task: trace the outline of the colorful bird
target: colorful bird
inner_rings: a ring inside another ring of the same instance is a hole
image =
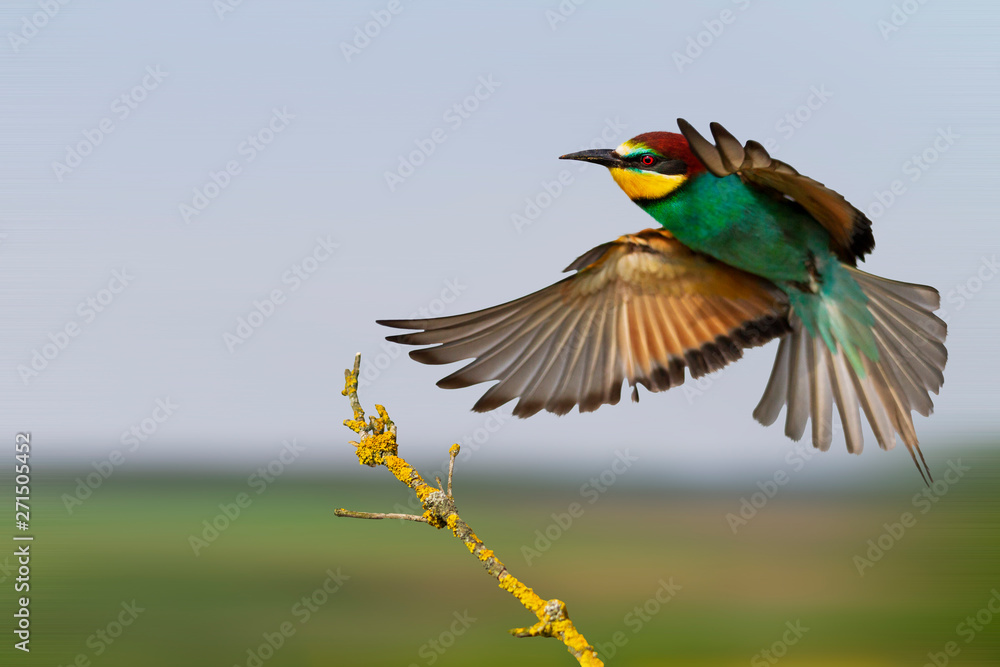
[[[892,449],[899,434],[922,475],[931,476],[919,448],[911,413],[930,414],[934,406],[928,392],[938,392],[944,380],[946,323],[932,313],[940,306],[935,288],[889,280],[860,271],[855,264],[875,247],[869,219],[839,194],[772,157],[755,140],[742,145],[718,123],[710,124],[715,146],[682,119],[677,120],[681,133],[653,132],[638,135],[614,149],[589,150],[560,156],[605,165],[620,188],[663,227],[624,236],[588,251],[566,268],[576,274],[528,296],[478,312],[430,319],[378,321],[385,326],[420,331],[388,337],[392,342],[434,346],[409,352],[419,363],[443,364],[471,358],[472,362],[437,382],[441,388],[457,388],[497,380],[472,408],[489,412],[516,397],[515,416],[528,417],[543,409],[561,415],[578,405],[581,413],[619,402],[624,380],[638,401],[637,384],[655,393],[683,384],[685,367],[694,379],[741,358],[743,350],[780,338],[773,370],[753,417],[768,426],[786,405],[785,435],[799,441],[811,420],[813,446],[826,451],[833,439],[832,414],[836,404],[849,452],[861,453],[863,442],[859,405],[882,449]]]

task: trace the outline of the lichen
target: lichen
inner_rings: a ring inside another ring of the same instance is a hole
[[[390,456],[395,457],[399,448],[393,433],[382,433],[364,437],[358,445],[356,451],[360,464],[371,467],[375,467],[385,462],[386,457]]]
[[[360,464],[372,467],[383,465],[400,481],[412,489],[424,507],[423,518],[427,523],[438,528],[448,528],[485,567],[490,574],[497,578],[499,587],[513,595],[524,607],[538,618],[538,622],[529,628],[521,628],[510,631],[517,637],[542,636],[555,637],[564,644],[582,666],[601,667],[602,663],[586,640],[576,629],[566,613],[564,604],[558,600],[544,600],[507,571],[504,565],[459,516],[451,494],[451,466],[447,493],[426,483],[418,471],[398,455],[395,426],[384,407],[376,403],[377,416],[370,416],[367,421],[357,396],[360,355],[356,355],[353,370],[345,371],[345,386],[342,393],[349,398],[354,414],[353,419],[344,420],[344,425],[361,435],[360,443],[354,443]],[[461,448],[457,443],[448,448],[452,466]],[[361,518],[385,518],[351,512],[341,509],[340,516],[357,516]]]

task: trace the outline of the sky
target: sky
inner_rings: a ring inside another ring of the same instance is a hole
[[[958,443],[995,439],[1000,234],[996,232],[1000,95],[1000,12],[995,3],[807,3],[722,0],[706,3],[513,2],[509,3],[196,1],[154,2],[6,2],[0,10],[0,314],[0,438],[31,430],[40,465],[93,464],[120,450],[127,465],[137,468],[242,469],[275,457],[290,440],[305,448],[302,468],[336,471],[353,466],[342,377],[357,351],[363,354],[362,402],[385,404],[399,427],[401,447],[418,461],[439,462],[452,442],[465,443],[469,470],[602,470],[627,448],[647,472],[700,478],[739,477],[780,464],[795,448],[778,427],[762,428],[750,416],[767,380],[776,342],[700,382],[584,415],[510,418],[511,403],[492,416],[468,411],[485,387],[445,392],[433,384],[453,368],[422,367],[386,341],[375,319],[467,312],[510,300],[557,281],[568,262],[595,245],[656,224],[624,197],[603,168],[556,161],[559,155],[588,147],[612,147],[645,130],[675,131],[678,116],[705,132],[712,120],[842,193],[873,219],[877,247],[863,267],[874,274],[937,286],[949,326],[947,378],[932,418],[915,420],[931,468],[943,466]],[[872,476],[911,465],[903,447],[885,455],[868,432],[866,452],[849,457],[839,437],[811,474],[830,480]]]

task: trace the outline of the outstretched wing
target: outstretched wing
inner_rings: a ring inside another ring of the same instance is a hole
[[[678,119],[678,126],[694,154],[713,175],[721,177],[737,173],[747,182],[792,199],[808,211],[832,236],[834,250],[841,260],[851,265],[873,250],[875,243],[869,219],[842,196],[817,181],[802,175],[786,163],[771,158],[762,145],[752,140],[741,146],[738,140],[718,123],[711,123],[710,128],[717,144],[712,144],[701,135],[685,119]]]
[[[715,370],[741,357],[743,348],[758,346],[788,331],[787,297],[769,281],[731,267],[686,247],[664,230],[646,230],[594,248],[566,268],[579,272],[553,285],[512,302],[468,314],[421,320],[379,320],[380,325],[422,331],[387,337],[391,342],[434,346],[409,352],[411,357],[425,364],[443,364],[471,358],[472,362],[438,382],[442,388],[456,388],[497,380],[472,408],[482,413],[519,397],[513,414],[525,418],[543,409],[562,415],[578,404],[581,413],[619,402],[623,381],[658,392],[683,383],[685,366],[694,378]]]

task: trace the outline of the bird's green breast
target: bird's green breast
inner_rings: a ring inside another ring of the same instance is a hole
[[[809,282],[809,254],[821,256],[829,254],[829,235],[820,224],[794,203],[774,198],[747,185],[735,174],[720,179],[706,172],[693,177],[669,197],[640,205],[679,240],[690,248],[707,254],[730,265],[777,282]]]
[[[829,233],[803,209],[793,202],[775,198],[744,184],[736,174],[720,178],[703,173],[689,180],[671,196],[642,206],[664,227],[685,245],[737,268],[771,280],[789,295],[790,304],[811,335],[821,337],[834,354],[839,344],[843,349],[861,378],[865,372],[861,359],[862,354],[875,361],[879,356],[871,330],[874,321],[866,306],[868,299],[831,250]]]

